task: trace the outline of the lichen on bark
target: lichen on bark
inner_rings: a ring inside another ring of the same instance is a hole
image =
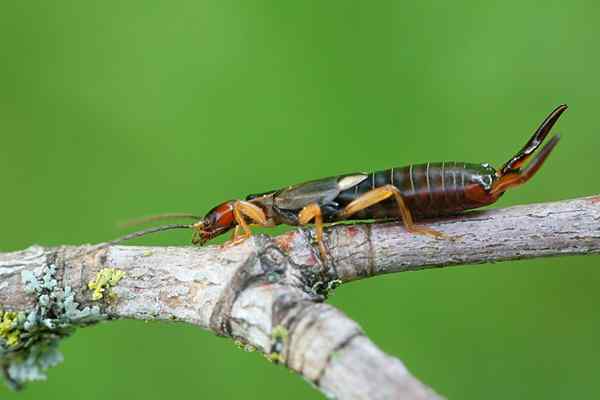
[[[60,340],[70,335],[76,327],[90,325],[106,318],[99,306],[81,308],[75,300],[73,291],[69,286],[61,287],[56,277],[56,267],[50,263],[34,271],[22,271],[21,279],[25,292],[35,298],[34,307],[26,311],[0,311],[0,369],[8,386],[18,391],[26,382],[46,379],[46,370],[62,362],[63,357],[58,348]]]

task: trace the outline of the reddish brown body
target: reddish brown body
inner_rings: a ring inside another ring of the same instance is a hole
[[[453,214],[465,210],[482,207],[487,204],[482,196],[482,191],[490,190],[496,178],[496,171],[487,164],[470,164],[459,162],[443,162],[412,165],[379,171],[368,174],[365,180],[353,188],[341,192],[335,201],[343,208],[362,195],[376,188],[390,184],[398,188],[405,202],[407,207],[414,216],[424,218]],[[399,216],[398,207],[392,198],[357,212],[351,217],[355,219],[374,219],[395,218]],[[330,218],[335,221],[335,214]]]

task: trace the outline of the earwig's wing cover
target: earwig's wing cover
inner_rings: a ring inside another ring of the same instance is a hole
[[[296,210],[301,209],[309,204],[314,203],[321,205],[329,203],[335,199],[341,191],[346,190],[358,184],[367,178],[367,174],[359,173],[332,177],[311,181],[288,187],[279,191],[274,197],[275,204],[279,209]]]

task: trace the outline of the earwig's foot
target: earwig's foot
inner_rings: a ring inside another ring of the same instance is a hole
[[[240,244],[252,236],[252,234],[250,233],[245,233],[237,235],[236,235],[222,245],[223,248],[226,248],[234,246]]]
[[[329,262],[330,257],[328,253],[327,249],[323,241],[323,237],[319,237],[313,236],[308,232],[306,232],[308,241],[312,249],[312,252],[316,258],[317,255],[313,248],[318,247],[318,257],[320,262],[322,266],[326,266]]]
[[[221,247],[223,248],[227,248],[235,246],[242,243],[243,242],[247,239],[249,238],[249,236],[247,237],[241,237],[234,240],[230,240],[223,243]]]
[[[322,241],[318,241],[317,243],[318,245],[321,258],[322,262],[325,263],[328,257],[327,254],[326,249]]]
[[[197,231],[194,231],[192,235],[192,239],[191,241],[192,245],[200,245],[202,244],[202,240],[200,235],[199,235]]]

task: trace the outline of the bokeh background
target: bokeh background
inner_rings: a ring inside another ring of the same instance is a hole
[[[548,112],[564,101],[571,106],[555,130],[564,134],[561,143],[537,177],[529,184],[504,196],[497,206],[565,199],[600,193],[598,112],[600,8],[595,0],[555,1],[513,0],[497,2],[306,1],[300,2],[220,0],[203,1],[107,0],[101,2],[5,0],[0,4],[0,251],[18,250],[35,243],[50,245],[100,242],[122,234],[115,222],[169,210],[202,213],[220,201],[328,175],[429,161],[462,160],[500,165],[521,147]],[[563,399],[600,397],[598,376],[600,308],[598,256],[524,261],[391,275],[350,284],[338,289],[330,301],[356,319],[380,347],[405,361],[409,369],[439,392],[454,399]],[[19,395],[0,387],[1,399],[160,399],[171,398],[318,399],[322,396],[295,374],[235,347],[231,341],[185,325],[120,321],[80,330],[61,345],[67,361],[49,372],[49,382],[33,384]],[[173,232],[138,240],[136,244],[189,244],[189,232]]]

